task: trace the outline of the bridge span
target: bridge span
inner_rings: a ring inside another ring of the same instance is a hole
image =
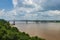
[[[9,20],[9,22],[13,22],[14,26],[15,24],[15,22],[27,22],[25,23],[32,22],[38,23],[41,22],[60,22],[60,20]]]

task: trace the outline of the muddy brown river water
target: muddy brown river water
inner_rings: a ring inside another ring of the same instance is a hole
[[[30,23],[26,24],[27,23],[21,23],[17,22],[15,26],[16,27],[22,32],[26,32],[27,33],[31,36],[37,36],[43,38],[45,38],[47,40],[60,40],[60,23],[48,23],[50,22],[46,23],[37,23],[39,24],[34,23]]]

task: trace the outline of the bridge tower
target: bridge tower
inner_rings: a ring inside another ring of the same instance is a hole
[[[26,20],[26,24],[28,24],[28,20]]]
[[[15,20],[13,20],[13,25],[15,25]]]
[[[38,25],[39,21],[38,20],[35,21]]]

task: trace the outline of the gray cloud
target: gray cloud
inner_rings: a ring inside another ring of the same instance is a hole
[[[43,8],[46,10],[60,10],[60,0],[45,0],[47,1],[43,4]]]

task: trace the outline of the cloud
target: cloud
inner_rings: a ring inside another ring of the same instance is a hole
[[[34,19],[37,20],[35,19],[42,20],[46,20],[44,19],[49,20],[57,20],[55,19],[60,20],[59,16],[60,18],[60,0],[12,0],[12,3],[14,7],[13,9],[9,11],[5,11],[4,9],[2,10],[0,10],[0,15],[1,19],[3,15],[3,17],[6,17],[6,19],[12,19],[13,21],[13,17],[14,18],[18,20],[19,18],[19,20],[22,19],[32,19],[30,20]],[[2,15],[2,16],[1,17],[1,15]]]
[[[41,20],[60,20],[60,11],[58,10],[50,10],[42,12],[34,12],[36,13],[32,12],[34,13],[29,13],[25,11],[24,11],[21,9],[20,11],[16,11],[17,13],[16,14],[14,13],[15,9],[10,11],[6,11],[3,9],[4,10],[0,10],[0,18],[6,19],[9,20],[17,19],[18,20],[23,20],[21,19],[26,20],[27,18],[27,20],[31,19],[29,20],[38,20],[36,19]]]
[[[1,9],[0,12],[0,19],[6,19],[6,13],[5,9]]]
[[[49,10],[47,11],[41,12],[37,12],[39,13],[38,18],[39,19],[40,17],[40,20],[60,20],[59,16],[60,18],[60,11],[58,10]]]
[[[12,0],[12,1],[14,8],[17,6],[18,2],[17,1],[19,0]]]
[[[32,0],[24,0],[23,4],[25,4],[29,5],[33,4]]]
[[[47,10],[60,10],[60,0],[46,0],[43,4],[44,9]]]
[[[0,11],[0,16],[3,16],[5,10],[3,9],[1,10]]]
[[[54,0],[13,0],[14,7],[15,6],[17,7],[9,12],[12,14],[10,15],[14,17],[14,14],[16,18],[18,18],[23,19],[21,18],[25,19],[59,19],[60,16],[57,15],[60,15],[60,11],[58,10],[59,6],[59,2],[60,4],[59,0],[58,1]],[[59,18],[57,18],[57,17],[58,17]]]
[[[30,19],[35,20],[36,20],[38,15],[39,14],[25,14],[24,18],[28,19],[26,20],[32,20]]]

